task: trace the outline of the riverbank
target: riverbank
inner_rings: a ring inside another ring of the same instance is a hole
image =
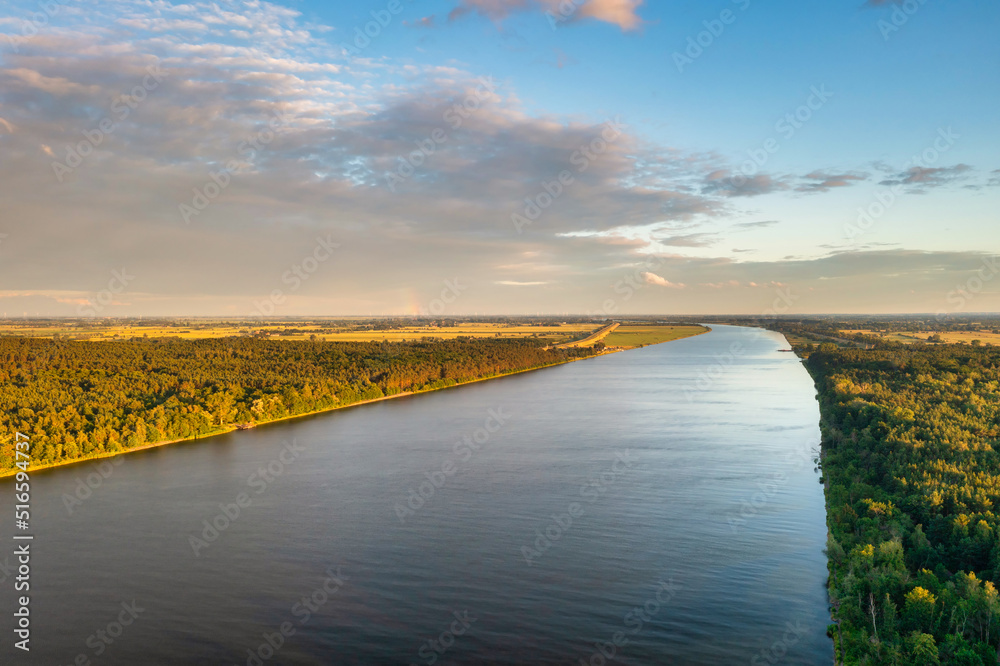
[[[555,363],[475,379],[443,387],[416,391],[406,391],[388,396],[325,408],[254,423],[256,427],[297,419],[388,400],[455,388],[484,381],[505,377],[562,365],[573,362],[597,357],[611,353],[630,350],[628,349],[610,349],[589,357],[573,358]],[[27,471],[32,473],[91,462],[180,443],[199,441],[234,432],[239,430],[234,424],[191,437],[168,440],[146,444],[122,451],[110,452],[43,465],[35,467],[30,467]],[[13,476],[20,470],[14,469],[0,471],[0,480]],[[664,340],[668,342],[710,332],[710,328],[687,336]]]
[[[254,423],[256,427],[297,419],[394,399],[450,389],[490,380],[558,366],[577,361],[601,356],[598,354],[592,357],[574,358],[559,362],[471,380],[443,387],[416,391],[407,391],[387,396],[345,404]],[[33,473],[111,458],[179,443],[199,441],[238,431],[235,424],[190,437],[162,441],[143,445],[121,451],[105,453],[33,467],[26,471]],[[0,471],[0,480],[14,476],[21,470],[15,469]]]
[[[820,405],[820,422],[821,434],[827,420],[823,411],[823,406],[819,399],[819,395],[822,390],[821,381],[807,362],[810,354],[804,353],[802,341],[792,342],[786,333],[776,330],[784,336],[792,351],[803,365],[813,382],[817,393],[817,401]],[[839,619],[837,615],[837,606],[830,602],[829,615],[831,623],[828,627],[827,636],[831,638],[834,646],[834,665],[839,666],[844,663],[843,638]],[[830,501],[830,475],[821,472],[821,482],[823,486],[824,502],[827,520],[826,525],[828,544],[833,538],[829,523]],[[826,589],[829,603],[832,599],[837,585],[837,571],[828,558],[827,566],[828,574]],[[825,442],[821,435],[820,458],[819,466],[821,471],[826,461],[826,451]]]

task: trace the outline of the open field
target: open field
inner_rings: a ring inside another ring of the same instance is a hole
[[[785,332],[787,333],[783,333],[786,339],[791,346],[810,344],[816,344],[817,340],[790,333]]]
[[[0,336],[17,336],[50,338],[58,335],[63,339],[101,341],[142,337],[174,337],[188,339],[252,336],[286,340],[300,340],[311,339],[337,341],[412,341],[424,338],[451,339],[461,336],[511,338],[539,337],[553,344],[562,344],[598,330],[601,323],[564,323],[539,325],[527,323],[459,322],[452,326],[418,325],[389,326],[383,323],[357,324],[333,320],[316,322],[283,321],[263,322],[185,320],[149,322],[105,323],[76,320],[39,322],[7,320],[0,322]]]
[[[69,319],[65,320],[0,320],[0,336],[15,336],[87,341],[110,341],[144,337],[194,339],[233,337],[252,337],[282,340],[315,340],[353,342],[376,341],[396,342],[429,339],[443,340],[461,337],[490,338],[536,338],[549,345],[566,348],[591,346],[602,339],[609,348],[625,349],[673,340],[708,331],[699,325],[633,324],[624,325],[589,322],[531,322],[459,321],[439,323],[411,322],[404,320],[296,320],[252,321],[195,319],[155,320],[100,320]]]
[[[711,329],[698,325],[623,325],[610,332],[603,340],[608,347],[632,348],[675,340],[708,332]]]
[[[920,332],[902,331],[897,331],[885,333],[879,333],[870,329],[850,329],[842,332],[852,334],[859,333],[877,336],[884,340],[910,344],[916,342],[925,343],[932,336],[940,336],[941,343],[957,343],[962,342],[969,344],[974,340],[978,340],[984,345],[1000,345],[1000,333],[995,333],[991,330],[969,331]]]

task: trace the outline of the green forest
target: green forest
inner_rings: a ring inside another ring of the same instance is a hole
[[[831,630],[840,664],[997,665],[1000,645],[1000,516],[995,511],[1000,501],[1000,459],[993,447],[1000,437],[1000,349],[965,345],[879,345],[870,350],[823,344],[806,362],[819,390],[823,434],[822,465],[827,500],[829,583],[833,620]]]
[[[237,423],[260,423],[408,392],[424,391],[562,362],[596,353],[591,349],[548,350],[534,340],[459,338],[455,340],[406,343],[279,341],[236,337],[192,340],[137,338],[123,341],[87,342],[25,338],[0,338],[0,427],[7,436],[0,448],[0,474],[15,469],[14,432],[31,437],[33,467],[121,452],[152,443],[202,436],[229,430]]]

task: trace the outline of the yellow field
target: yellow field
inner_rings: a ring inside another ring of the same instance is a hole
[[[881,334],[869,329],[843,330],[844,333],[859,333],[877,336],[884,340],[906,343],[927,342],[930,336],[939,335],[943,343],[955,343],[962,342],[969,344],[974,340],[978,340],[984,345],[1000,345],[1000,333],[994,333],[990,330],[972,331],[949,331],[937,333],[900,331]]]
[[[180,321],[173,325],[144,325],[140,323],[104,325],[99,322],[82,324],[78,321],[68,321],[63,325],[47,322],[43,325],[8,320],[0,323],[0,335],[50,338],[57,335],[65,339],[102,341],[138,337],[177,337],[187,339],[210,338],[254,335],[281,340],[306,340],[315,336],[317,340],[346,341],[386,341],[417,340],[428,337],[436,339],[449,339],[461,336],[514,338],[535,337],[543,338],[552,344],[559,344],[598,330],[602,324],[573,323],[550,325],[513,324],[462,322],[452,327],[414,326],[381,330],[358,330],[359,327],[336,321],[303,323],[291,321],[273,322]]]
[[[449,339],[461,336],[515,338],[534,337],[547,338],[557,343],[594,330],[595,324],[570,324],[555,326],[509,326],[493,324],[463,324],[452,327],[439,328],[435,327],[418,327],[381,331],[347,331],[328,334],[321,334],[316,337],[328,340],[355,341],[380,340],[396,341],[401,340],[413,340],[425,337],[432,337],[438,339]]]
[[[603,339],[608,348],[632,348],[675,340],[708,332],[711,329],[698,325],[622,325],[611,332]]]

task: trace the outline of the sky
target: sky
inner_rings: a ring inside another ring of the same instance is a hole
[[[1000,123],[1000,4],[983,0],[848,0],[832,3],[741,0],[694,2],[623,0],[395,0],[317,1],[18,0],[0,3],[0,317],[263,316],[561,314],[686,314],[931,313],[947,315],[1000,311]]]

